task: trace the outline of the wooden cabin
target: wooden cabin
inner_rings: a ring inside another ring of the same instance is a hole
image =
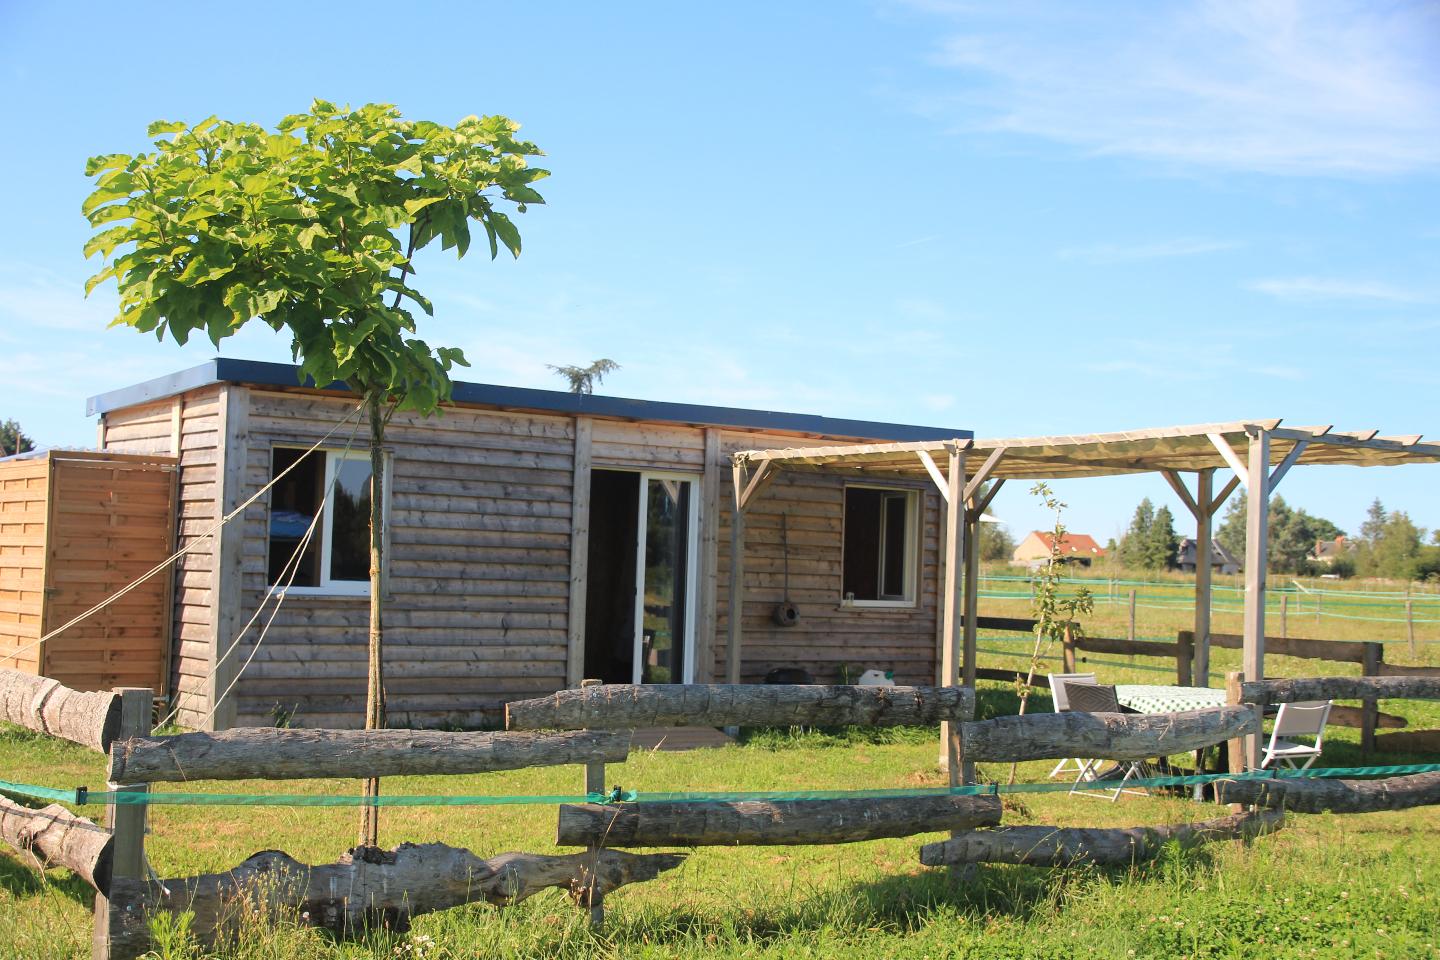
[[[700,682],[724,676],[732,454],[735,450],[837,443],[969,438],[967,431],[461,383],[440,416],[397,415],[387,429],[385,655],[389,723],[393,726],[491,726],[504,702],[576,685],[587,676],[611,682]],[[290,365],[219,359],[187,371],[90,399],[103,450],[179,457],[177,540],[185,545],[285,474],[209,543],[183,559],[174,576],[172,681],[182,723],[199,729],[251,725],[357,726],[363,720],[369,588],[365,537],[370,487],[366,428],[348,391],[302,387]],[[852,482],[842,470],[780,474],[746,520],[743,680],[760,683],[774,669],[804,670],[821,683],[875,669],[892,671],[897,683],[935,683],[938,669],[938,540],[943,513],[935,485],[917,480]],[[797,616],[785,626],[775,609],[788,601]],[[313,522],[315,531],[296,563],[290,562]]]
[[[100,611],[84,617],[51,639],[42,639],[163,563],[171,553],[175,529],[177,460],[170,456],[49,450],[0,459],[0,666],[50,678],[79,690],[105,690],[125,686],[148,687],[162,697],[168,691],[172,576],[158,573]]]

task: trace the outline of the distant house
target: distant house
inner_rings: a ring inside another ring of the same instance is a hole
[[[1033,531],[1021,541],[1012,554],[1011,565],[1035,568],[1045,562],[1051,555],[1053,536],[1050,532]],[[1090,535],[1067,533],[1061,542],[1060,549],[1063,562],[1072,563],[1087,567],[1091,565],[1094,560],[1105,556],[1105,551]]]
[[[1332,564],[1335,560],[1354,551],[1354,543],[1342,535],[1330,540],[1317,540],[1314,550],[1310,553],[1310,558],[1313,562],[1327,566]]]
[[[1218,542],[1212,540],[1211,565],[1213,571],[1224,574],[1235,574],[1241,572],[1242,564],[1235,558]],[[1195,538],[1183,538],[1177,550],[1176,561],[1178,569],[1183,572],[1194,573],[1197,567],[1197,544]]]

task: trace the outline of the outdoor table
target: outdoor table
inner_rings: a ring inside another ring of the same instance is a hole
[[[1115,686],[1117,699],[1120,705],[1140,714],[1152,714],[1190,711],[1222,706],[1226,704],[1226,693],[1224,689],[1159,685],[1123,684]]]

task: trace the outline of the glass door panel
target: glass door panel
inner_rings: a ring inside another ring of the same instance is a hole
[[[695,525],[693,480],[646,475],[642,479],[640,513],[642,520],[637,553],[641,584],[637,594],[637,630],[636,683],[684,683],[690,679],[690,640],[693,630],[691,590]]]

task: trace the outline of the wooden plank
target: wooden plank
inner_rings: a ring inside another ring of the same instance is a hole
[[[1307,659],[1317,659],[1338,662],[1361,663],[1365,655],[1365,642],[1353,641],[1317,640],[1270,636],[1265,638],[1266,652],[1277,655]],[[1211,637],[1212,646],[1228,649],[1243,649],[1244,637],[1235,634],[1213,633]]]
[[[836,844],[906,836],[946,829],[964,829],[1000,823],[1001,813],[999,796],[921,796],[886,798],[850,798],[819,800],[648,802],[633,804],[560,805],[557,844],[563,846],[620,847]]]
[[[727,683],[736,685],[740,680],[742,656],[743,630],[742,622],[745,597],[744,569],[745,565],[745,515],[742,498],[744,473],[740,463],[734,462],[731,467],[732,493],[733,503],[731,507],[730,530],[730,554],[725,678]]]
[[[1076,757],[1131,761],[1188,752],[1258,730],[1257,718],[1251,709],[1243,705],[1166,714],[1141,715],[1088,713],[1076,711],[1009,716],[964,724],[965,756],[974,761],[1015,762]]]
[[[703,683],[714,679],[714,648],[718,626],[719,530],[721,504],[721,472],[723,465],[721,450],[721,434],[718,429],[708,428],[704,431],[704,462],[700,490],[700,528],[698,585],[699,592],[694,655],[694,681]]]
[[[506,704],[506,729],[603,729],[680,726],[757,726],[928,725],[946,720],[963,721],[974,715],[974,690],[961,687],[894,687],[752,684],[618,684],[559,691],[541,699]]]
[[[571,687],[578,685],[583,676],[585,652],[590,516],[590,492],[592,472],[592,449],[593,423],[590,418],[577,417],[574,426],[573,466],[571,496],[572,501],[569,556],[570,572],[568,647],[566,682]]]
[[[223,730],[235,725],[236,701],[223,695],[235,684],[240,664],[238,652],[225,653],[235,639],[245,621],[243,583],[241,574],[243,531],[232,521],[215,534],[213,545],[215,580],[213,622],[215,627],[209,654],[212,676],[205,705],[211,715],[207,730]],[[221,518],[243,503],[245,492],[243,473],[248,436],[249,390],[244,386],[225,385],[218,416],[218,434],[220,438],[219,465],[222,477],[222,493],[218,507]]]

